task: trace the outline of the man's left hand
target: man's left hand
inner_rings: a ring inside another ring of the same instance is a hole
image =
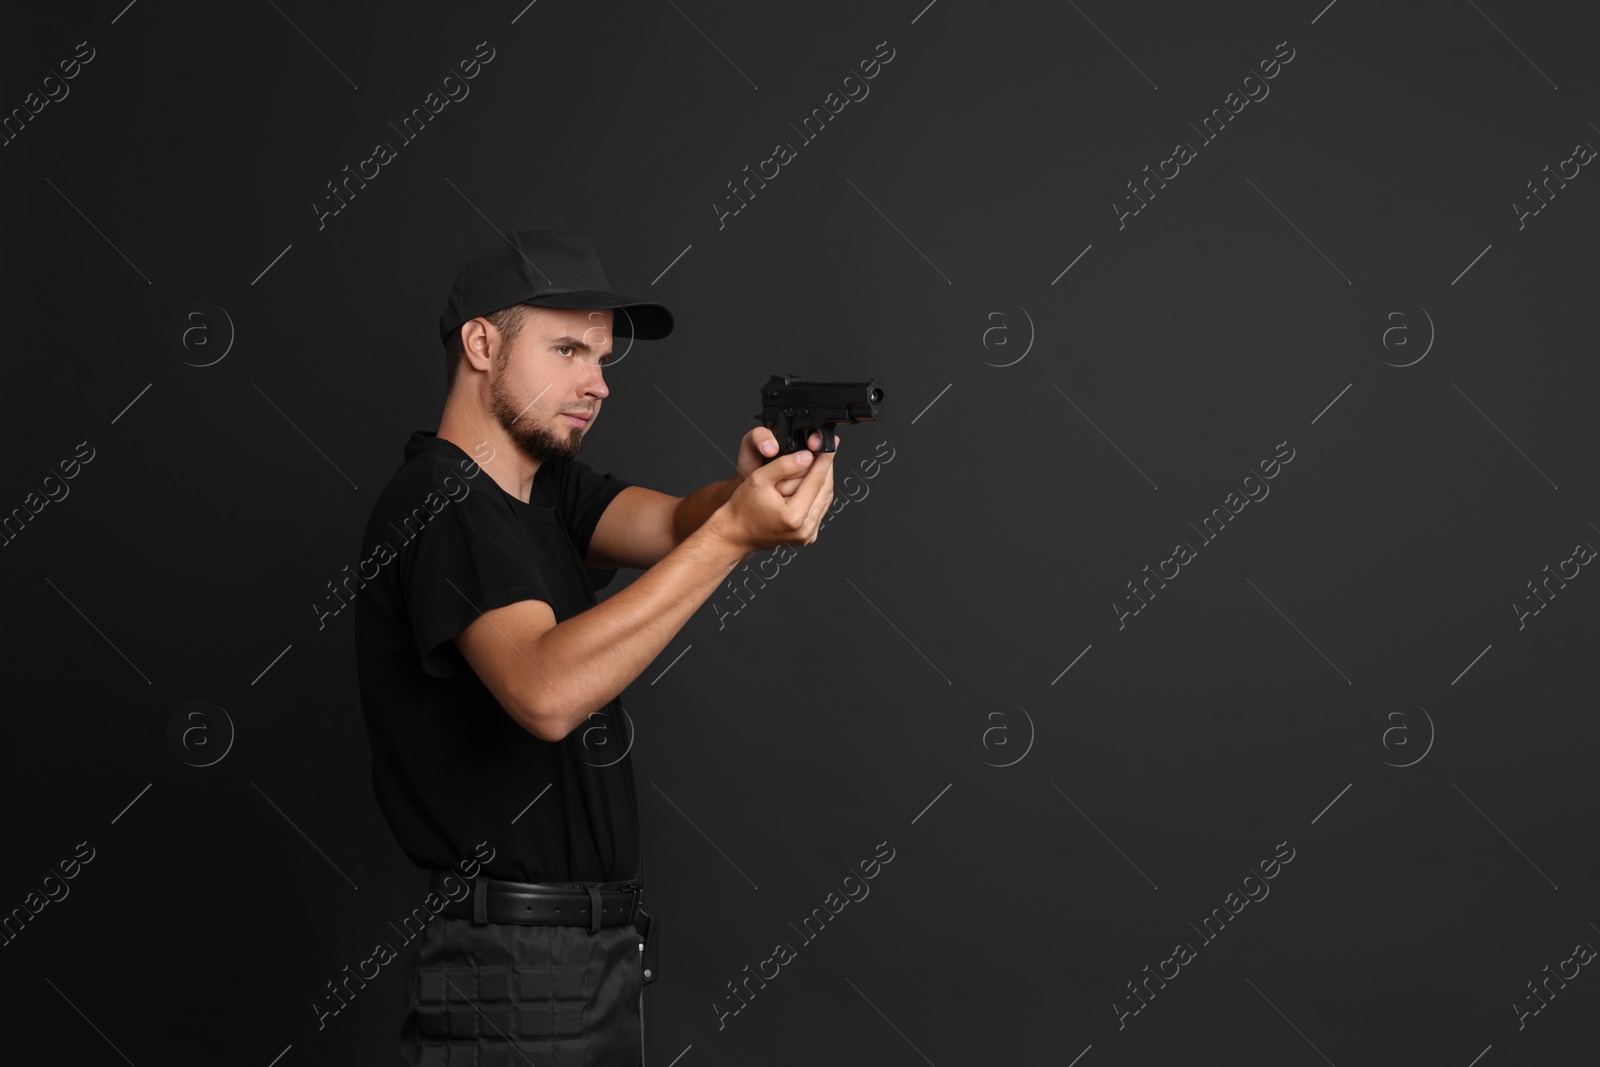
[[[756,426],[742,438],[737,466],[742,477],[746,478],[779,454],[779,445],[772,431],[764,426]],[[801,475],[775,483],[775,488],[785,497],[790,496],[805,478]],[[822,449],[822,433],[813,430],[808,439],[808,447],[815,453]],[[837,448],[842,438],[835,434]]]

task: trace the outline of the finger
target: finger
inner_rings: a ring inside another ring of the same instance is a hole
[[[818,499],[818,513],[820,522],[821,516],[826,514],[835,498],[834,487],[834,473],[830,465],[826,483]]]
[[[830,498],[830,493],[825,485],[807,511],[806,516],[808,523],[815,523],[828,506]]]
[[[811,520],[811,538],[813,542],[820,536],[821,525],[825,522],[825,518],[831,507],[834,497],[832,486],[832,472],[830,471],[826,487],[819,496]]]
[[[790,498],[786,507],[792,508],[794,514],[802,516],[807,514],[826,485],[831,485],[832,467],[835,453],[818,453],[800,486]]]
[[[807,470],[816,460],[816,454],[807,452],[812,458],[805,466],[784,476],[776,483],[775,487],[783,496],[789,496],[802,484]]]
[[[819,535],[820,529],[831,504],[831,494],[825,493],[819,495],[817,502],[807,515],[807,528],[814,540]]]
[[[761,485],[774,485],[786,479],[797,477],[805,473],[805,468],[812,465],[813,454],[807,450],[798,450],[772,460],[761,467],[750,478]]]
[[[751,430],[748,437],[756,451],[764,457],[769,459],[777,454],[779,450],[778,444],[772,430],[764,426],[758,426]]]

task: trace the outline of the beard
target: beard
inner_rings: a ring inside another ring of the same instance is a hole
[[[504,430],[522,450],[538,462],[573,459],[581,450],[583,429],[571,426],[566,433],[557,433],[538,425],[524,410],[528,405],[514,401],[507,388],[502,370],[497,372],[491,382],[491,411]]]

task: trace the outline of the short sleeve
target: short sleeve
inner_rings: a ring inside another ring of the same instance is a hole
[[[418,654],[425,673],[440,679],[455,676],[462,662],[452,640],[483,612],[528,598],[555,604],[551,583],[539,572],[539,564],[517,517],[492,484],[475,486],[460,499],[448,499],[403,553],[400,580]]]
[[[593,533],[603,513],[616,496],[632,484],[613,474],[599,474],[581,460],[571,459],[560,464],[559,477],[556,481],[557,509],[581,560],[586,557]],[[615,568],[598,569],[590,568],[591,581],[595,588],[605,587],[615,575]]]

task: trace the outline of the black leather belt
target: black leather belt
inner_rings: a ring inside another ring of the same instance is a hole
[[[589,883],[523,883],[480,876],[470,882],[456,873],[430,871],[430,888],[447,900],[441,912],[481,923],[490,922],[541,925],[565,925],[587,927],[594,933],[601,927],[629,924],[639,918],[642,886],[638,881]],[[471,886],[471,892],[463,897],[462,886]]]

